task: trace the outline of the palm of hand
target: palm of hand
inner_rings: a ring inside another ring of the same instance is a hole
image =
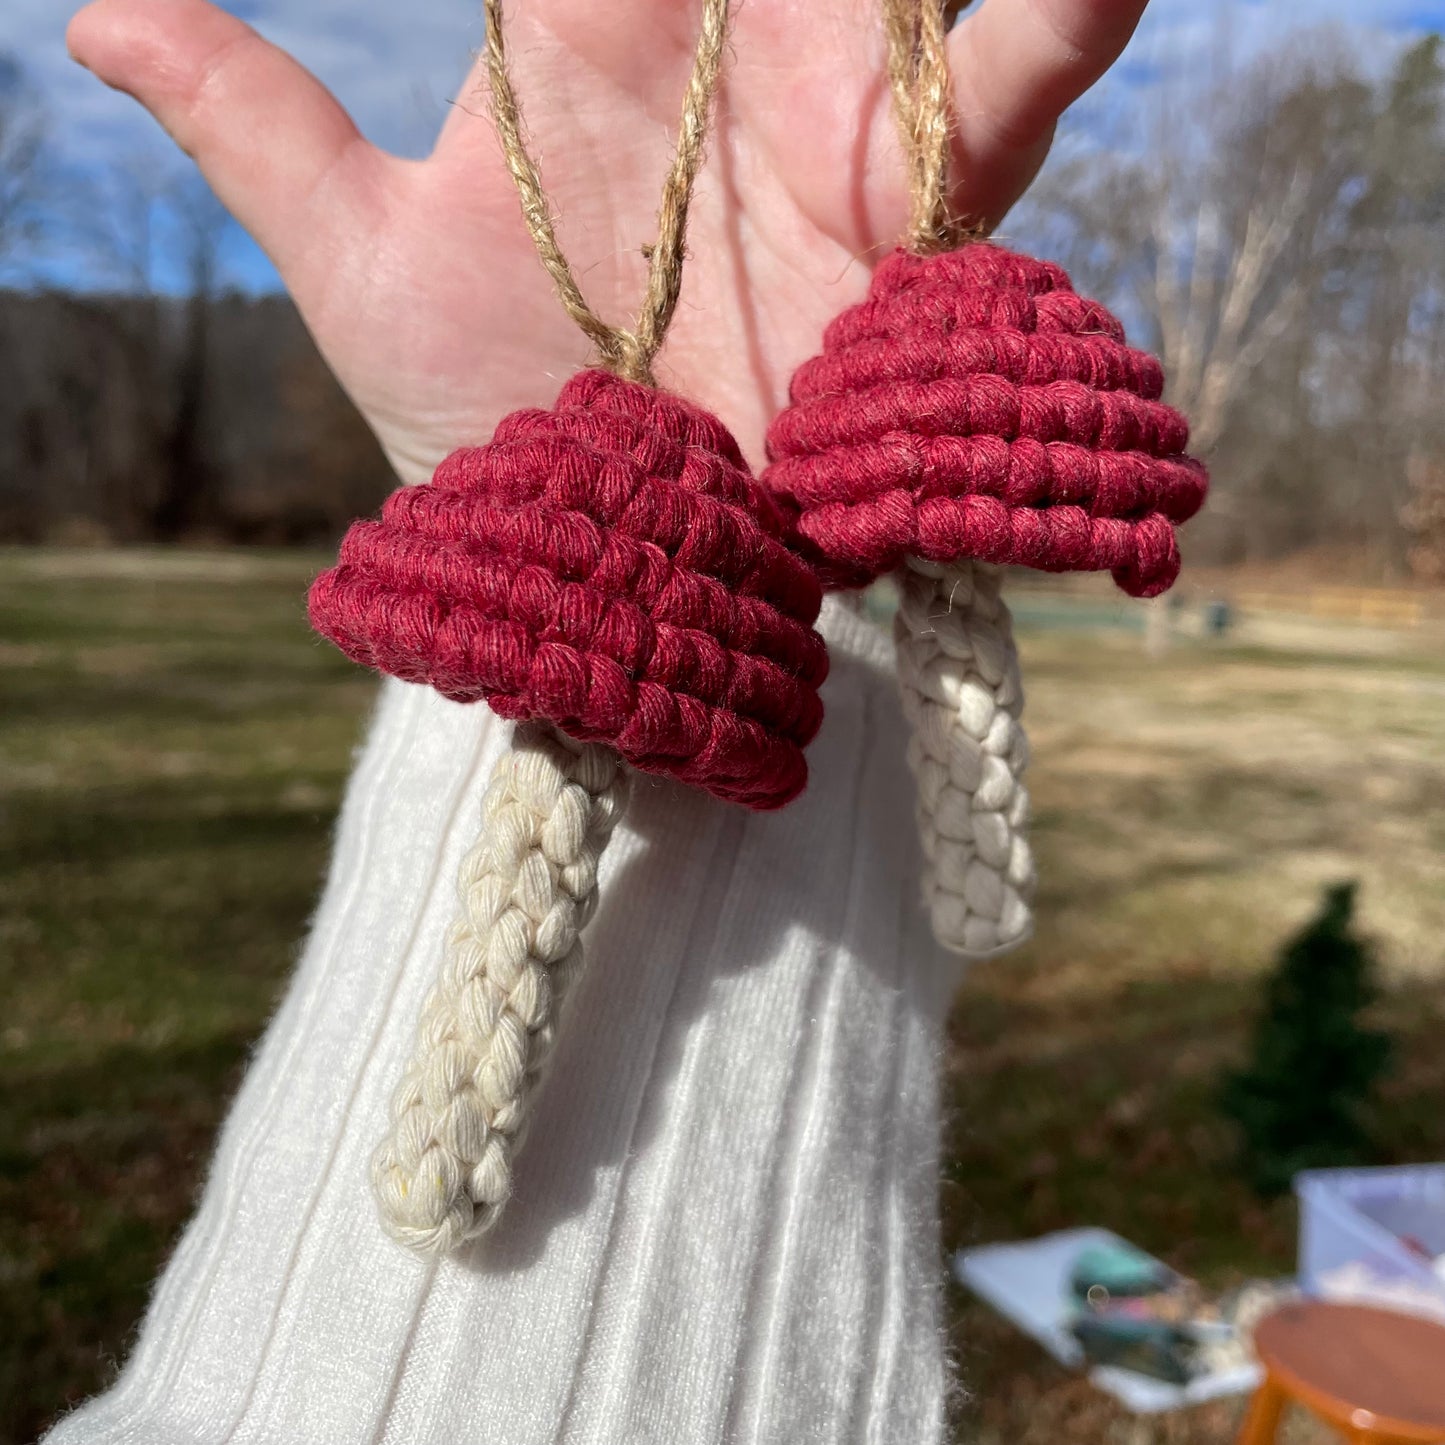
[[[199,0],[98,0],[72,22],[71,49],[104,79],[137,95],[197,159],[219,194],[273,257],[319,345],[406,481],[421,481],[452,446],[484,440],[505,411],[550,402],[562,380],[586,360],[587,344],[557,303],[533,251],[475,73],[429,159],[404,162],[370,147],[314,79],[235,20]],[[794,365],[815,348],[826,320],[863,290],[869,262],[902,230],[906,208],[893,141],[877,0],[847,0],[826,13],[799,0],[751,0],[738,7],[732,39],[738,61],[727,77],[691,219],[683,298],[658,370],[663,381],[718,412],[754,460]],[[672,0],[517,0],[507,30],[515,80],[567,254],[594,311],[628,327],[642,293],[647,246],[694,45],[695,7]],[[962,210],[996,220],[1042,161],[1057,112],[1114,58],[1145,0],[992,0],[953,34]],[[1014,81],[993,73],[1012,54]]]
[[[788,64],[789,28],[776,23],[787,0],[758,0],[741,8],[734,42],[750,59],[731,73],[691,215],[683,299],[658,368],[663,381],[720,413],[756,458],[763,428],[782,397],[792,365],[815,347],[826,318],[866,282],[866,269],[848,263],[899,230],[904,200],[881,151],[890,143],[887,94],[867,37],[835,36],[822,68],[789,80],[786,107],[775,93]],[[548,404],[561,381],[587,359],[587,342],[561,309],[539,264],[476,77],[426,162],[412,164],[376,156],[385,204],[379,223],[348,236],[326,275],[301,256],[290,281],[324,351],[407,477],[426,473],[451,445],[485,439],[501,414],[517,406]],[[592,308],[611,323],[630,327],[645,286],[644,248],[655,235],[658,198],[693,51],[692,9],[654,0],[624,24],[604,5],[555,19],[556,34],[547,32],[545,10],[577,12],[578,6],[554,3],[520,12],[509,36],[515,80],[567,253]],[[638,35],[653,37],[640,58]]]

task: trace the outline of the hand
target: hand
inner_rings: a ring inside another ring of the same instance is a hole
[[[453,446],[484,441],[505,411],[551,403],[561,382],[587,359],[587,343],[561,310],[531,246],[485,105],[483,72],[475,71],[426,161],[400,160],[366,143],[334,98],[292,59],[206,0],[96,0],[70,22],[71,54],[106,83],[136,97],[196,161],[216,192],[272,258],[331,367],[374,429],[403,481],[421,481]],[[736,11],[732,55],[693,212],[683,299],[658,368],[659,380],[718,412],[755,463],[794,366],[817,349],[825,322],[864,291],[868,267],[904,229],[907,208],[885,77],[882,0],[741,0]],[[516,86],[567,253],[594,311],[629,328],[643,292],[644,259],[692,56],[699,7],[679,0],[511,0],[507,36]],[[1029,184],[1046,154],[1058,115],[1118,57],[1147,0],[984,0],[950,35],[958,124],[959,207],[996,223]]]

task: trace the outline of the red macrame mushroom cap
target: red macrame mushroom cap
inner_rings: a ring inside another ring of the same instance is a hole
[[[864,586],[911,555],[942,563],[971,559],[1054,570],[1108,569],[1126,593],[1148,597],[1166,590],[1180,570],[1174,527],[1198,511],[1208,483],[1203,465],[1184,454],[1189,429],[1182,415],[1161,403],[1163,373],[1155,358],[1126,346],[1122,325],[1100,305],[1077,296],[1063,270],[983,242],[925,258],[897,251],[876,270],[867,300],[836,317],[825,334],[823,353],[800,367],[791,384],[791,405],[777,417],[767,436],[771,463],[762,480],[797,508],[798,545],[817,560],[826,585]]]
[[[505,417],[489,444],[452,453],[427,485],[400,489],[387,500],[380,520],[358,522],[345,535],[338,565],[318,578],[309,597],[312,624],[354,660],[408,681],[425,682],[458,702],[483,699],[503,717],[547,720],[577,740],[606,742],[639,770],[668,775],[755,808],[779,807],[800,792],[807,777],[802,748],[815,735],[823,714],[817,690],[828,668],[823,642],[812,627],[822,599],[815,573],[786,548],[781,513],[746,469],[734,440],[720,422],[687,402],[601,371],[587,371],[568,381],[552,410],[523,410]]]

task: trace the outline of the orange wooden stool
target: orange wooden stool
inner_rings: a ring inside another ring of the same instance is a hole
[[[1364,1306],[1303,1301],[1283,1307],[1263,1319],[1255,1329],[1254,1346],[1266,1376],[1250,1407],[1236,1445],[1272,1445],[1284,1405],[1292,1401],[1305,1407],[1355,1445],[1437,1445],[1445,1440],[1445,1326],[1403,1313]]]

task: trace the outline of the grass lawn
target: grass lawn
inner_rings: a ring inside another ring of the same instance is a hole
[[[1382,1134],[1387,1159],[1445,1157],[1445,891],[1437,859],[1445,842],[1445,654],[1437,637],[1291,624],[1250,624],[1226,647],[1188,643],[1151,662],[1133,631],[1069,625],[1107,622],[1115,605],[1102,587],[1085,605],[1021,598],[1042,889],[1040,934],[1025,953],[974,970],[951,1022],[951,1102],[944,1198],[949,1247],[1082,1223],[1105,1223],[1212,1284],[1293,1264],[1293,1206],[1258,1204],[1229,1174],[1229,1138],[1209,1106],[1214,1079],[1243,1041],[1260,969],[1333,878],[1359,877],[1365,927],[1378,938],[1390,992],[1383,1014],[1402,1042]],[[324,869],[331,823],[371,694],[370,683],[306,631],[303,589],[321,558],[268,554],[0,553],[0,1258],[0,1445],[29,1440],[58,1410],[102,1385],[126,1350],[155,1271],[192,1207],[215,1126],[289,970]],[[993,1445],[1230,1441],[1238,1407],[1208,1407],[1163,1421],[1132,1422],[958,1291],[955,1342],[974,1399],[961,1407],[960,1434]]]

